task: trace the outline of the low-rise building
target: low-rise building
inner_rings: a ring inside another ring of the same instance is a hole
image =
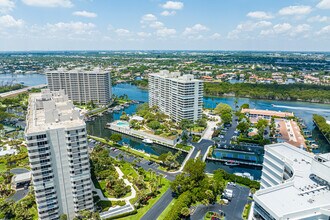
[[[330,216],[330,153],[317,155],[310,153],[286,143],[280,143],[278,144],[266,145],[261,180],[261,189],[255,193],[254,198],[255,202],[253,219],[278,220],[310,220],[315,219],[324,220],[328,220]]]

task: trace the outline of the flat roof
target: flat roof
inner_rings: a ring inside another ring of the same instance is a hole
[[[295,115],[291,112],[284,112],[278,111],[266,110],[250,109],[242,109],[241,111],[242,113],[246,113],[260,115],[274,116],[279,117],[292,117]]]
[[[85,126],[85,123],[80,117],[79,111],[75,109],[73,104],[64,93],[64,90],[58,91],[53,91],[51,92],[47,89],[43,89],[41,93],[34,93],[30,94],[28,112],[26,120],[27,124],[25,132],[27,134],[40,132],[51,129],[64,128],[76,127],[81,126]]]
[[[194,78],[194,75],[190,74],[183,74],[182,76],[180,72],[170,72],[167,70],[162,70],[157,73],[152,73],[148,74],[151,76],[155,76],[166,79],[170,79],[170,80],[183,83],[196,82],[203,82],[203,80],[199,80]]]
[[[26,181],[31,180],[31,171],[23,173],[19,174],[17,174],[13,177],[14,179],[12,180],[16,183],[18,182],[22,182]]]
[[[266,145],[264,150],[269,151],[279,157],[289,165],[293,170],[293,177],[289,179],[285,182],[278,185],[257,191],[254,197],[255,201],[264,207],[275,218],[285,218],[295,219],[294,214],[299,212],[300,218],[303,212],[307,215],[321,214],[322,209],[330,209],[330,193],[329,188],[312,179],[311,176],[313,173],[313,166],[319,163],[314,159],[314,155],[303,150],[295,147],[287,143],[278,143],[280,144]],[[326,175],[330,175],[330,171],[329,169]]]
[[[94,69],[89,69],[81,68],[77,67],[77,68],[70,69],[66,68],[59,68],[55,70],[50,70],[45,72],[48,73],[78,73],[95,74],[105,74],[110,72],[105,70],[104,70],[98,67],[92,68]]]

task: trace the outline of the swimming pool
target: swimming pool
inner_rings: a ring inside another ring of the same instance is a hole
[[[115,124],[118,126],[123,127],[128,127],[129,125],[129,123],[125,121],[119,121]]]

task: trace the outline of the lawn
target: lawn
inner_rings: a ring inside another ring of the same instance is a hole
[[[120,166],[120,168],[124,174],[124,178],[128,179],[128,176],[131,176],[133,179],[138,177],[138,175],[134,168],[131,166],[133,165],[126,162],[122,162]]]
[[[6,164],[2,163],[0,163],[0,173],[5,172],[7,169]]]
[[[165,218],[170,211],[171,211],[173,206],[175,203],[176,199],[173,199],[172,201],[165,209],[157,219],[158,220],[166,220]]]
[[[242,218],[245,219],[243,220],[248,219],[249,214],[251,206],[251,203],[249,203],[245,205],[242,215]]]
[[[170,181],[164,178],[162,178],[162,183],[164,184],[160,190],[160,194],[159,194],[154,198],[153,198],[148,201],[148,205],[145,206],[137,210],[137,214],[129,216],[122,218],[119,219],[124,220],[134,220],[139,219],[146,214],[148,210],[150,210],[153,205],[160,199],[170,186]]]

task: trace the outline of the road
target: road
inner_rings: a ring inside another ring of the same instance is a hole
[[[11,91],[3,93],[0,93],[0,97],[3,98],[4,98],[15,95],[22,93],[34,88],[43,88],[47,86],[47,84],[42,84],[40,85],[32,86],[21,89]]]
[[[162,212],[163,211],[164,211],[169,204],[170,204],[173,199],[172,194],[172,190],[170,189],[168,189],[163,195],[152,207],[141,219],[142,220],[146,220],[157,219]]]
[[[232,189],[233,191],[233,197],[231,203],[230,201],[228,205],[225,205],[221,206],[220,204],[216,203],[208,206],[200,205],[197,207],[195,211],[191,217],[191,220],[199,220],[204,219],[205,214],[209,211],[220,212],[220,210],[224,212],[226,217],[226,219],[235,220],[241,220],[242,218],[242,213],[244,209],[245,204],[249,202],[248,198],[249,192],[249,188],[237,185],[236,187],[230,186],[227,187],[227,189]]]

